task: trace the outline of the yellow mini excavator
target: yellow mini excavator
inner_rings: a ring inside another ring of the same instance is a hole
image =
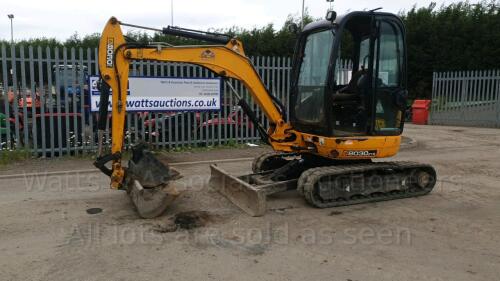
[[[313,206],[323,208],[419,196],[429,193],[436,183],[436,173],[433,166],[411,162],[384,162],[371,160],[394,156],[399,150],[404,123],[407,92],[407,56],[404,25],[396,15],[373,10],[352,12],[338,18],[334,11],[328,11],[326,19],[306,25],[297,37],[290,84],[289,111],[266,88],[238,39],[221,34],[204,32],[170,26],[162,29],[149,28],[121,22],[113,17],[106,24],[99,45],[100,90],[101,94],[99,121],[99,155],[94,165],[111,177],[111,187],[128,191],[141,217],[148,218],[160,215],[178,194],[172,182],[180,177],[179,173],[156,159],[151,152],[141,145],[134,147],[127,166],[122,165],[127,92],[130,63],[135,60],[148,60],[194,64],[208,69],[220,77],[236,79],[242,82],[269,121],[269,128],[265,129],[249,104],[232,88],[233,93],[239,100],[238,104],[253,123],[263,141],[273,148],[275,152],[262,154],[253,161],[251,174],[239,177],[230,175],[216,165],[212,165],[210,185],[251,216],[262,216],[266,209],[266,195],[295,188]],[[171,35],[206,41],[210,45],[176,46],[159,43],[144,44],[125,40],[120,26],[148,29]],[[112,110],[112,144],[110,153],[105,153],[102,144],[110,95]],[[352,66],[348,72],[342,69],[341,62],[348,60]]]

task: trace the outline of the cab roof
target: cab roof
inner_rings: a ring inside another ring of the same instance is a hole
[[[303,30],[304,34],[313,30],[325,28],[326,29],[335,27],[342,26],[350,19],[354,17],[367,16],[373,16],[371,15],[382,16],[393,17],[401,21],[398,16],[394,14],[385,12],[365,11],[354,11],[349,13],[338,15],[334,21],[332,22],[324,19],[307,24]]]

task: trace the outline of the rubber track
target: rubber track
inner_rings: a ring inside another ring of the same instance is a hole
[[[261,169],[263,162],[269,158],[274,157],[280,154],[281,153],[273,152],[267,152],[265,153],[264,153],[255,158],[254,159],[252,163],[252,171],[255,173],[263,172],[259,169]]]
[[[261,169],[264,162],[268,159],[276,157],[286,157],[294,155],[296,155],[295,153],[291,153],[271,152],[267,152],[262,154],[255,158],[254,159],[252,163],[252,169],[253,173],[258,173],[263,172]],[[283,166],[278,166],[280,167],[273,167],[273,169],[277,169]]]
[[[319,208],[325,208],[350,205],[406,198],[421,196],[429,193],[433,188],[435,184],[435,171],[433,167],[427,164],[423,164],[414,162],[404,162],[376,162],[364,164],[357,164],[337,166],[332,166],[313,168],[304,172],[299,179],[298,184],[298,191],[303,194],[307,202]],[[433,183],[428,188],[424,189],[420,188],[416,190],[411,188],[399,192],[377,193],[379,196],[374,197],[370,196],[362,198],[334,201],[327,201],[327,202],[318,200],[314,197],[315,187],[316,183],[324,176],[340,176],[344,174],[364,173],[381,169],[408,170],[408,169],[421,169],[430,169],[434,174]]]

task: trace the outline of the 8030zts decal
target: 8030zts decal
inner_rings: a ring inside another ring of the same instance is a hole
[[[348,151],[344,151],[344,156],[351,157],[375,157],[377,153],[377,150],[346,150]]]
[[[114,63],[113,59],[114,61],[113,55],[114,57],[114,38],[110,37],[107,38],[106,53],[106,67],[109,68],[113,68]]]

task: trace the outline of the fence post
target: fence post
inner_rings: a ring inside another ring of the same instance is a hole
[[[4,111],[7,119],[7,121],[10,116],[11,112],[10,113],[10,108],[8,96],[9,90],[10,92],[9,85],[7,61],[7,54],[6,47],[3,43],[1,46],[2,64],[2,78],[5,96],[4,103],[3,105],[0,104],[0,106],[4,107]],[[10,122],[6,122],[6,149],[11,149],[12,147],[12,142],[11,144],[13,132],[11,132],[11,127],[9,123]],[[4,148],[0,144],[0,149]]]
[[[41,46],[38,46],[37,49],[38,73],[38,81],[41,107],[40,108],[40,119],[41,144],[42,156],[45,157],[47,156],[46,129],[45,118],[46,101],[46,97],[49,91],[44,85],[43,64],[43,59],[42,50]]]
[[[433,72],[432,86],[431,99],[431,109],[429,115],[429,120],[430,124],[433,124],[434,122],[434,118],[433,113],[436,107],[435,103],[436,101],[436,90],[435,92],[436,84],[436,72]]]
[[[467,72],[460,72],[460,75],[462,79],[460,104],[461,118],[462,121],[465,121],[465,105],[467,92],[466,91],[468,84],[468,77],[466,77]]]
[[[496,115],[497,119],[496,126],[499,127],[500,127],[500,70],[497,69],[495,72],[495,79],[497,83],[497,86],[495,91],[496,99]]]
[[[29,45],[28,49],[29,61],[29,77],[30,75],[29,81],[30,85],[25,88],[29,87],[31,91],[30,97],[32,102],[31,107],[31,112],[32,116],[31,120],[32,124],[31,123],[32,144],[33,154],[38,156],[38,144],[37,127],[36,108],[37,110],[36,101],[37,99],[36,94],[37,88],[35,82],[35,75],[34,58],[33,47]],[[40,92],[41,95],[40,89],[38,89]]]
[[[28,102],[26,90],[27,92],[26,67],[25,47],[21,44],[19,47],[19,57],[21,78],[21,82],[20,86],[18,90],[22,99],[22,113],[23,119],[22,117],[23,123],[23,145],[24,149],[29,150],[31,149],[29,141],[29,126],[28,111],[27,104]]]
[[[14,127],[15,131],[15,137],[14,148],[17,149],[21,146],[20,141],[20,134],[19,111],[19,104],[18,100],[19,96],[18,89],[19,89],[17,75],[18,75],[17,70],[17,56],[15,46],[11,44],[10,57],[11,62],[12,80],[12,89],[14,97],[14,102],[13,100],[12,108],[14,113],[15,125]]]
[[[51,67],[52,63],[51,54],[51,49],[47,46],[45,50],[46,57],[47,85],[48,97],[47,95],[48,102],[49,124],[48,123],[49,129],[50,143],[48,144],[50,148],[50,157],[54,157],[55,153],[55,149],[54,120],[53,116],[54,110],[54,99],[52,89],[53,86],[52,81],[52,74]]]

